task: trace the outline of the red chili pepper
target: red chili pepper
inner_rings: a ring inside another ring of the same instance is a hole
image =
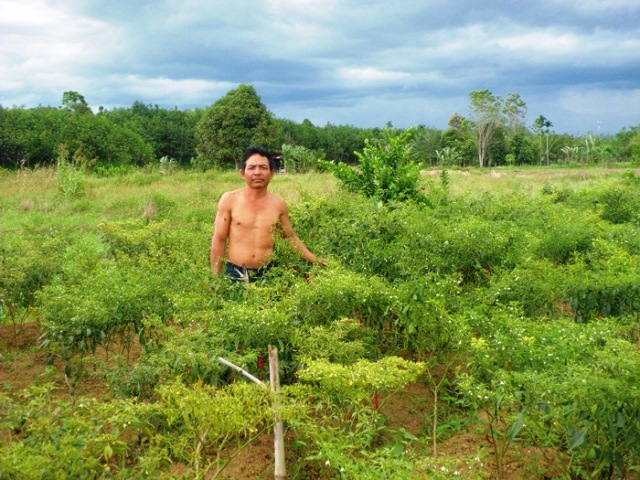
[[[376,411],[379,410],[379,397],[378,393],[375,393],[374,396],[374,408]]]
[[[187,370],[187,373],[190,377],[192,373],[192,368],[191,370],[190,366]]]
[[[488,432],[486,435],[485,433],[485,438],[488,443],[492,445],[495,444],[495,441],[490,438]]]
[[[258,359],[258,368],[262,370],[264,370],[265,366],[265,361],[263,356],[260,356]]]

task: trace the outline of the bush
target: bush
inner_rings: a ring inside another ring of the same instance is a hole
[[[631,221],[636,217],[636,213],[640,205],[632,195],[628,189],[624,189],[620,187],[612,187],[605,190],[599,195],[598,199],[601,204],[600,217],[605,220],[615,224],[625,223]]]
[[[313,325],[328,325],[342,317],[355,318],[365,326],[379,331],[389,324],[397,300],[393,289],[381,279],[357,274],[344,270],[322,270],[306,284],[292,287],[290,304],[292,318],[300,324]]]
[[[0,236],[0,251],[2,255],[0,263],[0,321],[7,319],[13,324],[15,333],[26,318],[30,308],[35,306],[37,293],[44,287],[61,271],[61,251],[64,243],[61,238],[52,238],[47,235],[24,235],[19,237],[7,233]]]
[[[360,194],[386,204],[395,201],[413,201],[419,203],[426,203],[426,198],[421,192],[419,187],[420,179],[420,166],[411,161],[411,149],[410,142],[413,135],[412,128],[398,134],[391,129],[386,129],[381,140],[365,140],[365,147],[362,152],[355,152],[360,161],[359,169],[354,169],[343,163],[335,164],[324,162],[323,166],[330,170],[348,191]]]
[[[537,255],[541,258],[547,259],[557,264],[565,264],[572,260],[576,255],[590,252],[595,236],[594,222],[590,219],[586,217],[578,218],[566,216],[563,218],[549,218],[549,222],[539,237],[539,242],[536,249]]]

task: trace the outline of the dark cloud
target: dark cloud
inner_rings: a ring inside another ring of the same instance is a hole
[[[399,128],[419,123],[444,129],[452,113],[468,114],[469,92],[486,88],[501,96],[518,92],[527,103],[531,121],[540,114],[552,119],[557,131],[615,133],[623,127],[640,124],[640,27],[636,25],[640,12],[639,0],[563,0],[478,2],[474,0],[411,2],[344,0],[192,0],[188,2],[104,0],[0,0],[0,105],[59,105],[62,91],[79,90],[92,105],[129,106],[136,100],[168,107],[189,108],[206,107],[241,83],[253,85],[269,109],[279,116],[298,121],[308,118],[316,124],[345,123],[363,127],[382,126],[389,120]]]

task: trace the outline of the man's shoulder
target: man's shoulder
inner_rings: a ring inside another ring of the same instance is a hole
[[[270,202],[279,207],[286,207],[286,202],[283,197],[275,193],[269,192],[269,196]]]
[[[237,190],[233,190],[225,192],[224,192],[220,198],[221,201],[226,200],[231,200],[237,198],[240,193],[241,193],[242,189],[235,189]]]
[[[238,196],[240,190],[235,190],[231,191],[228,191],[222,194],[219,200],[218,206],[219,210],[225,210],[233,208],[233,207],[237,200]]]

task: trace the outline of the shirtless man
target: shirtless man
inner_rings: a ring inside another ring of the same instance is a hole
[[[244,188],[224,193],[220,199],[214,225],[214,232],[211,245],[210,259],[212,271],[218,275],[222,272],[226,249],[227,259],[225,273],[234,279],[247,281],[251,278],[257,278],[266,270],[273,258],[276,228],[281,227],[283,237],[288,239],[296,250],[308,261],[315,264],[319,263],[324,264],[325,260],[315,256],[295,233],[289,219],[287,205],[283,198],[268,191],[268,186],[275,174],[275,164],[266,150],[258,147],[251,147],[243,156],[241,175],[246,183]]]

